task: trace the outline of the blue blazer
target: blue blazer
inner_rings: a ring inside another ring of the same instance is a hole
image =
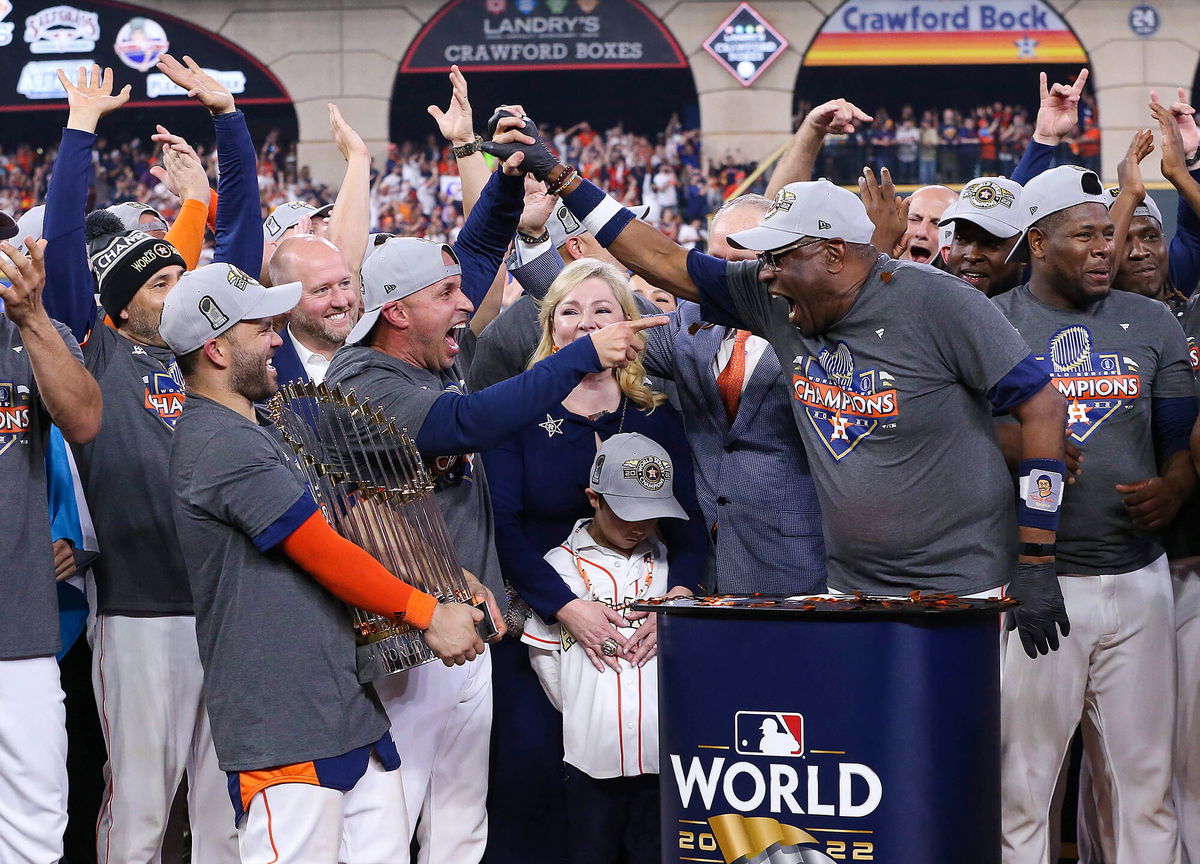
[[[645,363],[648,373],[674,379],[695,467],[697,496],[710,532],[716,527],[716,592],[813,593],[825,590],[826,576],[821,514],[802,441],[789,402],[789,389],[774,351],[768,349],[761,355],[744,390],[734,422],[729,425],[711,367],[727,331],[724,327],[708,325],[689,334],[690,327],[702,324],[699,305],[683,301],[667,326],[646,329],[647,345]]]
[[[280,333],[283,343],[275,352],[273,363],[276,369],[278,382],[280,386],[296,381],[307,383],[309,378],[304,366],[300,359],[290,336],[290,331],[285,327]]]

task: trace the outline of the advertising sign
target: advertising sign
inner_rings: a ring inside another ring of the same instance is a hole
[[[873,0],[848,0],[829,17],[805,56],[805,66],[1048,63],[1087,63],[1086,53],[1064,20],[1042,0]]]
[[[420,31],[402,60],[401,72],[443,72],[455,63],[464,69],[498,71],[664,68],[687,68],[683,52],[659,19],[636,0],[451,0]]]
[[[86,0],[70,4],[49,4],[42,0],[0,0],[0,111],[65,109],[65,94],[55,75],[60,68],[73,78],[79,66],[113,67],[118,88],[127,83],[133,85],[132,106],[192,104],[183,91],[154,69],[163,53],[194,56],[212,76],[223,82],[242,104],[286,104],[292,101],[276,77],[252,56],[223,38],[173,16],[111,0]]]
[[[674,611],[660,607],[660,774],[664,862],[807,864],[847,861],[1000,864],[999,650],[997,615],[977,612],[820,621],[765,612],[704,608]]]
[[[705,48],[742,86],[750,86],[762,73],[788,46],[788,42],[747,3],[741,3],[704,43]]]

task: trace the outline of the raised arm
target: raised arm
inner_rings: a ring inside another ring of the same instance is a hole
[[[190,270],[198,266],[207,226],[209,205],[212,199],[212,192],[202,160],[187,141],[159,125],[152,139],[163,147],[163,165],[152,167],[151,172],[182,200],[180,211],[164,239],[180,252]]]
[[[96,320],[95,285],[88,262],[84,232],[89,172],[98,120],[127,103],[131,90],[130,84],[114,95],[112,70],[93,66],[90,71],[81,66],[74,84],[60,69],[56,75],[67,93],[69,112],[67,125],[64,129],[48,192],[43,226],[48,252],[45,268],[46,285],[43,302],[48,314],[68,327],[79,341],[85,341]]]
[[[1089,77],[1089,71],[1085,66],[1080,72],[1072,85],[1057,83],[1050,87],[1046,73],[1042,72],[1039,77],[1040,93],[1040,105],[1036,118],[1033,136],[1012,176],[1013,180],[1023,185],[1033,178],[1051,167],[1055,150],[1062,139],[1074,130],[1078,122],[1078,106],[1084,85]]]
[[[478,146],[478,141],[473,125],[473,115],[468,96],[467,82],[457,65],[453,65],[449,76],[452,92],[448,107],[444,112],[435,105],[428,106],[427,111],[435,120],[442,135],[453,147],[461,181],[464,215],[470,216],[492,172]]]
[[[346,169],[329,222],[328,239],[341,251],[357,285],[360,270],[370,231],[370,177],[371,157],[366,145],[356,131],[345,122],[337,106],[332,103],[328,106],[333,139],[346,162]]]
[[[219,204],[216,217],[216,248],[213,260],[233,264],[248,273],[260,273],[262,260],[261,211],[257,181],[257,156],[242,113],[236,109],[234,98],[227,88],[206,72],[190,56],[184,56],[182,64],[169,54],[163,54],[156,68],[208,109],[213,119],[218,151],[218,184]]]
[[[1123,258],[1129,229],[1135,209],[1144,201],[1146,192],[1139,163],[1153,150],[1153,134],[1149,129],[1135,131],[1128,150],[1118,166],[1118,185],[1120,192],[1110,211],[1114,227],[1114,245],[1111,257],[1118,267]]]
[[[792,140],[778,162],[765,192],[766,197],[771,198],[784,186],[793,182],[807,181],[811,179],[812,169],[827,134],[852,134],[856,129],[856,123],[869,123],[873,118],[843,98],[838,98],[813,108],[806,116],[794,134]]]
[[[1200,133],[1194,119],[1194,109],[1185,99],[1186,92],[1181,87],[1178,91],[1179,100],[1168,108],[1161,105],[1156,93],[1152,91],[1150,108],[1153,118],[1158,122],[1161,136],[1162,174],[1176,189],[1179,197],[1176,232],[1170,241],[1169,266],[1171,278],[1177,289],[1190,297],[1200,279],[1200,201],[1200,168],[1189,166],[1188,161],[1195,158],[1200,140]]]

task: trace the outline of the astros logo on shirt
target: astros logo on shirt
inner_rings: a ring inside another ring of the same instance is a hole
[[[183,385],[168,371],[152,371],[142,379],[146,385],[144,406],[148,412],[157,417],[172,431],[182,412],[186,396]]]
[[[835,460],[840,461],[876,429],[880,420],[898,415],[898,396],[886,373],[873,370],[857,371],[850,348],[840,341],[835,351],[823,350],[819,358],[805,357],[801,370],[793,374],[793,396],[805,406],[808,419]]]
[[[0,381],[0,454],[5,453],[14,442],[27,443],[30,420],[30,390],[27,386]]]
[[[1061,330],[1049,339],[1049,353],[1035,358],[1046,365],[1056,387],[1068,401],[1067,428],[1075,442],[1083,442],[1129,399],[1137,399],[1140,395],[1140,379],[1136,362],[1117,353],[1103,354],[1093,352],[1093,335],[1085,325],[1072,325]]]

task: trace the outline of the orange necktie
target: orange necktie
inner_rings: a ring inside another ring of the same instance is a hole
[[[732,424],[737,413],[745,374],[746,355],[745,344],[751,333],[746,330],[737,330],[730,359],[717,377],[717,389],[725,407],[728,422]]]

